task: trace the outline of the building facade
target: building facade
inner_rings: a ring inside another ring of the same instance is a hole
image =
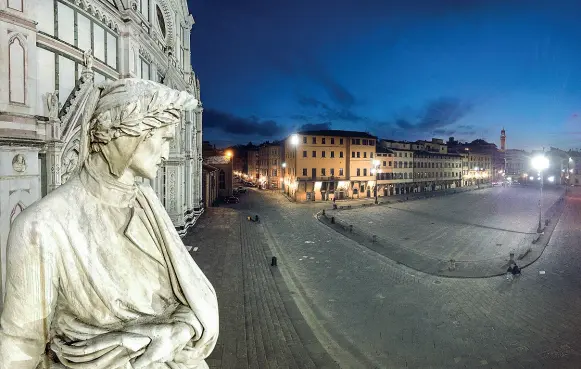
[[[204,163],[208,165],[217,169],[218,191],[218,196],[221,198],[228,197],[233,195],[233,159],[232,155],[220,155],[218,156],[213,156],[204,158]]]
[[[524,150],[510,149],[504,152],[505,158],[505,175],[514,179],[519,178],[524,178],[528,177],[528,173],[530,165],[530,157]]]
[[[430,141],[405,142],[389,140],[381,140],[380,145],[384,150],[388,150],[388,159],[393,156],[393,164],[388,162],[389,166],[393,165],[393,175],[387,178],[386,183],[388,189],[387,194],[391,195],[398,194],[404,194],[412,192],[426,192],[459,187],[463,184],[461,180],[462,166],[462,156],[457,153],[449,153],[447,145],[440,139],[434,138]]]
[[[252,181],[258,181],[259,177],[260,170],[259,165],[259,152],[255,150],[249,150],[247,153],[247,171],[248,179]]]
[[[17,214],[32,203],[67,181],[78,164],[80,123],[89,93],[95,84],[110,80],[132,77],[154,80],[179,90],[187,90],[200,99],[199,82],[191,68],[190,57],[190,32],[194,21],[184,0],[0,0],[0,79],[3,87],[0,91],[0,258],[2,265],[2,281],[4,281],[5,249],[10,224]],[[179,233],[183,236],[203,210],[202,203],[201,163],[202,105],[195,109],[184,113],[171,148],[170,158],[161,169],[158,179],[151,184],[164,204]]]
[[[210,165],[204,163],[202,167],[203,168],[202,187],[202,196],[204,208],[215,206],[219,198],[219,169]]]
[[[331,130],[321,131],[304,131],[288,137],[284,142],[284,158],[285,167],[283,184],[286,193],[298,201],[315,201],[366,196],[368,192],[372,190],[375,177],[371,172],[375,151],[376,137],[363,132]]]
[[[258,180],[259,186],[263,189],[269,189],[273,190],[280,189],[282,185],[283,174],[282,157],[283,148],[279,142],[270,143],[268,142],[259,146],[258,157],[258,173],[259,171]]]
[[[472,186],[490,183],[492,176],[492,155],[486,152],[473,151],[469,150],[459,153],[462,157],[462,174],[463,186]]]

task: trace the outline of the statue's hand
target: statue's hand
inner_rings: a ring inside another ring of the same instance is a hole
[[[184,323],[175,323],[171,324],[167,324],[147,325],[140,328],[149,331],[148,336],[152,339],[144,353],[133,361],[132,365],[134,369],[138,369],[147,367],[152,363],[159,362],[161,363],[173,360],[175,355],[181,351],[191,339],[194,334],[193,329]]]

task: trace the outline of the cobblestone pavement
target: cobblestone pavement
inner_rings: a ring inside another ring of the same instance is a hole
[[[389,205],[359,208],[347,210],[327,210],[327,217],[335,217],[336,222],[346,226],[353,225],[354,231],[369,236],[375,235],[379,243],[388,248],[398,248],[408,252],[394,253],[384,252],[377,246],[375,250],[393,259],[413,267],[417,264],[435,265],[440,261],[455,260],[459,263],[468,263],[474,270],[475,262],[481,261],[486,263],[498,261],[498,271],[509,258],[510,252],[520,255],[530,248],[536,233],[538,222],[538,189],[527,187],[495,187],[486,189],[419,201],[396,203]],[[544,212],[554,217],[553,206],[564,193],[564,189],[552,187],[545,190],[543,205]],[[422,268],[414,268],[423,271],[428,271]]]
[[[314,219],[315,208],[293,204],[279,194],[253,191],[249,202],[240,206],[261,216],[270,247],[279,259],[279,268],[299,308],[323,345],[344,368],[576,368],[581,368],[581,316],[578,312],[581,301],[581,249],[581,198],[567,198],[564,212],[543,255],[516,280],[508,281],[503,277],[476,279],[441,278],[414,271],[374,252],[339,234]]]
[[[276,270],[271,270],[269,256],[265,252],[265,238],[260,224],[246,220],[246,215],[233,208],[221,207],[208,209],[195,226],[184,239],[184,243],[191,247],[191,254],[212,283],[217,293],[220,312],[220,335],[215,349],[207,361],[211,369],[252,369],[257,368],[274,369],[333,368],[337,367],[310,331],[282,283],[283,291],[279,291],[276,281],[279,277]]]

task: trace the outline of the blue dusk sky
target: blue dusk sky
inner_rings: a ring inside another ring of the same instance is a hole
[[[499,145],[500,130],[504,127],[507,133],[507,147],[529,150],[552,146],[565,149],[581,147],[581,1],[451,0],[292,0],[189,0],[190,10],[196,21],[192,31],[191,49],[193,66],[200,79],[204,115],[203,120],[204,138],[219,146],[278,139],[302,128],[325,128],[366,131],[383,138],[411,140],[454,137],[458,140],[484,139]]]

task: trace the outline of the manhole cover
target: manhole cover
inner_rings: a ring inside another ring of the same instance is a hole
[[[432,283],[437,284],[441,284],[441,281],[437,280],[436,280]]]

